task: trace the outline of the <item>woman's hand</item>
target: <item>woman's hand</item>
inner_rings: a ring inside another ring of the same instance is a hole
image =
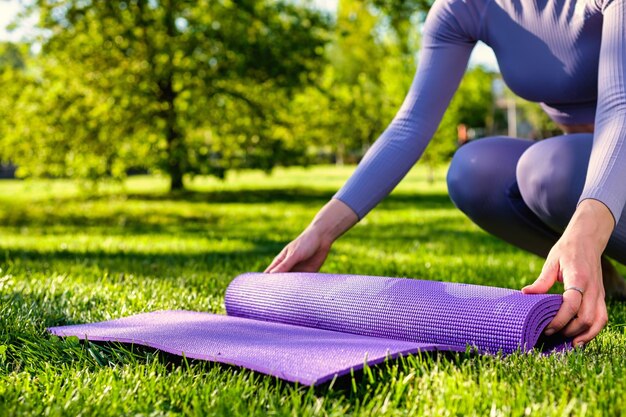
[[[287,245],[274,259],[264,272],[268,273],[281,272],[316,272],[320,269],[328,254],[333,242],[359,220],[355,212],[343,202],[337,199],[331,199],[320,211],[309,226],[294,240]]]
[[[264,272],[268,273],[293,271],[294,272],[317,272],[321,267],[327,256],[333,241],[325,241],[315,228],[308,228],[286,246],[283,249],[274,259]]]
[[[608,319],[602,276],[601,257],[615,224],[612,214],[604,204],[596,200],[588,199],[581,202],[562,236],[549,253],[539,278],[533,284],[521,289],[525,294],[545,293],[558,281],[564,283],[563,303],[552,322],[546,327],[545,334],[549,335],[561,331],[564,336],[573,338],[573,346],[580,346],[592,340],[606,324]]]

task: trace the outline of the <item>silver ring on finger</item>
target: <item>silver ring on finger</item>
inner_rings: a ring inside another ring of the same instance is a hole
[[[582,288],[575,286],[569,286],[565,288],[563,292],[564,293],[569,290],[573,290],[579,292],[581,295],[582,296],[584,295],[584,291]]]

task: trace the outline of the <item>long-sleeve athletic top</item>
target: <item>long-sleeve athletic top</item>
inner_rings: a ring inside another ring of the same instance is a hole
[[[391,191],[417,161],[435,132],[449,103],[465,72],[470,54],[477,41],[481,40],[494,50],[504,81],[515,94],[530,101],[538,102],[553,120],[564,125],[595,123],[592,151],[584,188],[579,201],[589,198],[599,200],[608,207],[617,224],[626,201],[626,0],[436,0],[426,17],[416,73],[402,105],[392,121],[368,151],[350,178],[334,196],[352,208],[360,220]]]

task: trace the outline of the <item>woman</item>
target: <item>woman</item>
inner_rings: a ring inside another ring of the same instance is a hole
[[[528,100],[539,102],[551,118],[561,126],[565,134],[539,142],[500,136],[481,139],[459,148],[453,159],[447,177],[450,196],[457,207],[485,230],[523,249],[547,258],[539,278],[532,285],[522,288],[524,293],[545,293],[558,281],[564,282],[563,305],[544,333],[563,332],[577,347],[593,339],[607,323],[605,291],[622,296],[626,294],[624,282],[602,254],[606,254],[626,264],[626,216],[623,212],[626,200],[626,0],[437,0],[429,12],[425,22],[418,68],[409,92],[395,118],[365,156],[349,180],[320,211],[309,226],[276,257],[265,272],[318,271],[333,242],[363,217],[392,190],[419,158],[436,129],[462,77],[474,45],[480,39],[494,49],[505,82],[518,95]]]

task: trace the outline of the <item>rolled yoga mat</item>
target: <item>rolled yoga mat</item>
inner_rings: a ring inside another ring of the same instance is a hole
[[[48,330],[58,336],[75,336],[81,339],[127,343],[147,346],[184,357],[236,365],[305,385],[319,384],[362,368],[366,363],[371,366],[397,356],[432,350],[464,351],[469,347],[481,353],[528,351],[538,346],[543,351],[561,350],[569,347],[571,342],[557,336],[539,338],[543,330],[555,315],[562,302],[561,295],[525,295],[516,290],[466,284],[370,276],[311,273],[279,273],[273,274],[247,273],[238,276],[228,286],[225,297],[227,315],[187,311],[157,311],[99,323],[53,327]]]

